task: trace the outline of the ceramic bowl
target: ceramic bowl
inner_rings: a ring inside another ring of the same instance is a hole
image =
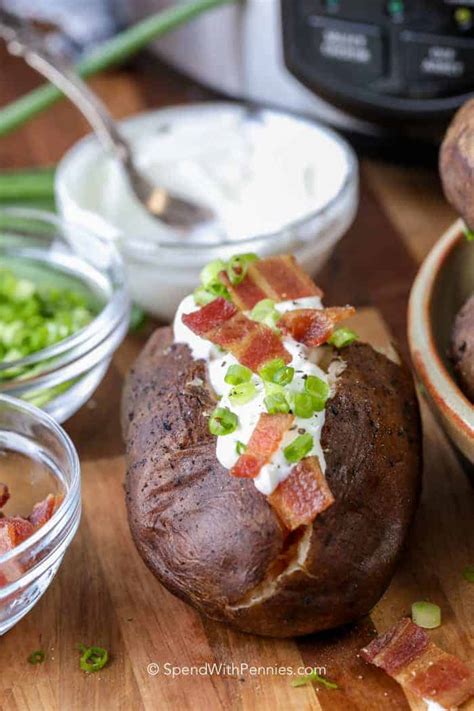
[[[459,219],[437,242],[422,264],[411,291],[408,316],[408,336],[412,360],[423,391],[431,407],[454,443],[470,462],[474,464],[474,404],[470,402],[460,389],[449,358],[451,332],[456,314],[474,289],[474,243],[467,240],[464,231],[464,223]]]

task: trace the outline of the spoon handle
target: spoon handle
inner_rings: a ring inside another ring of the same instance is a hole
[[[111,152],[120,160],[127,165],[131,163],[131,154],[129,146],[117,128],[115,123],[101,100],[91,91],[87,85],[68,63],[60,59],[48,50],[42,35],[29,24],[0,8],[0,35],[5,41],[9,52],[14,55],[23,57],[28,64],[60,89],[76,106],[92,127],[103,148]]]

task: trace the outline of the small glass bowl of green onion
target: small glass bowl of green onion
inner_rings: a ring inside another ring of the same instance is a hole
[[[0,210],[0,393],[20,398],[46,411],[59,422],[63,422],[76,412],[90,397],[105,375],[113,354],[127,333],[130,314],[130,306],[121,259],[114,244],[81,228],[67,224],[52,214],[37,210],[7,208]]]

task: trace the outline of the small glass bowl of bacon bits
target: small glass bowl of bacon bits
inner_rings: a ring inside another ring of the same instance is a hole
[[[5,633],[29,612],[49,586],[78,527],[81,512],[80,493],[80,464],[75,448],[65,432],[50,416],[34,406],[21,400],[0,395],[0,635]]]

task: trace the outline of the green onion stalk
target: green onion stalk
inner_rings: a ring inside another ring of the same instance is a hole
[[[130,58],[154,40],[185,24],[201,14],[237,0],[194,0],[175,7],[168,8],[143,20],[104,43],[77,64],[76,68],[81,77],[88,77],[121,63]],[[0,137],[14,130],[37,114],[49,107],[62,97],[62,92],[50,84],[45,84],[6,106],[0,110]]]

